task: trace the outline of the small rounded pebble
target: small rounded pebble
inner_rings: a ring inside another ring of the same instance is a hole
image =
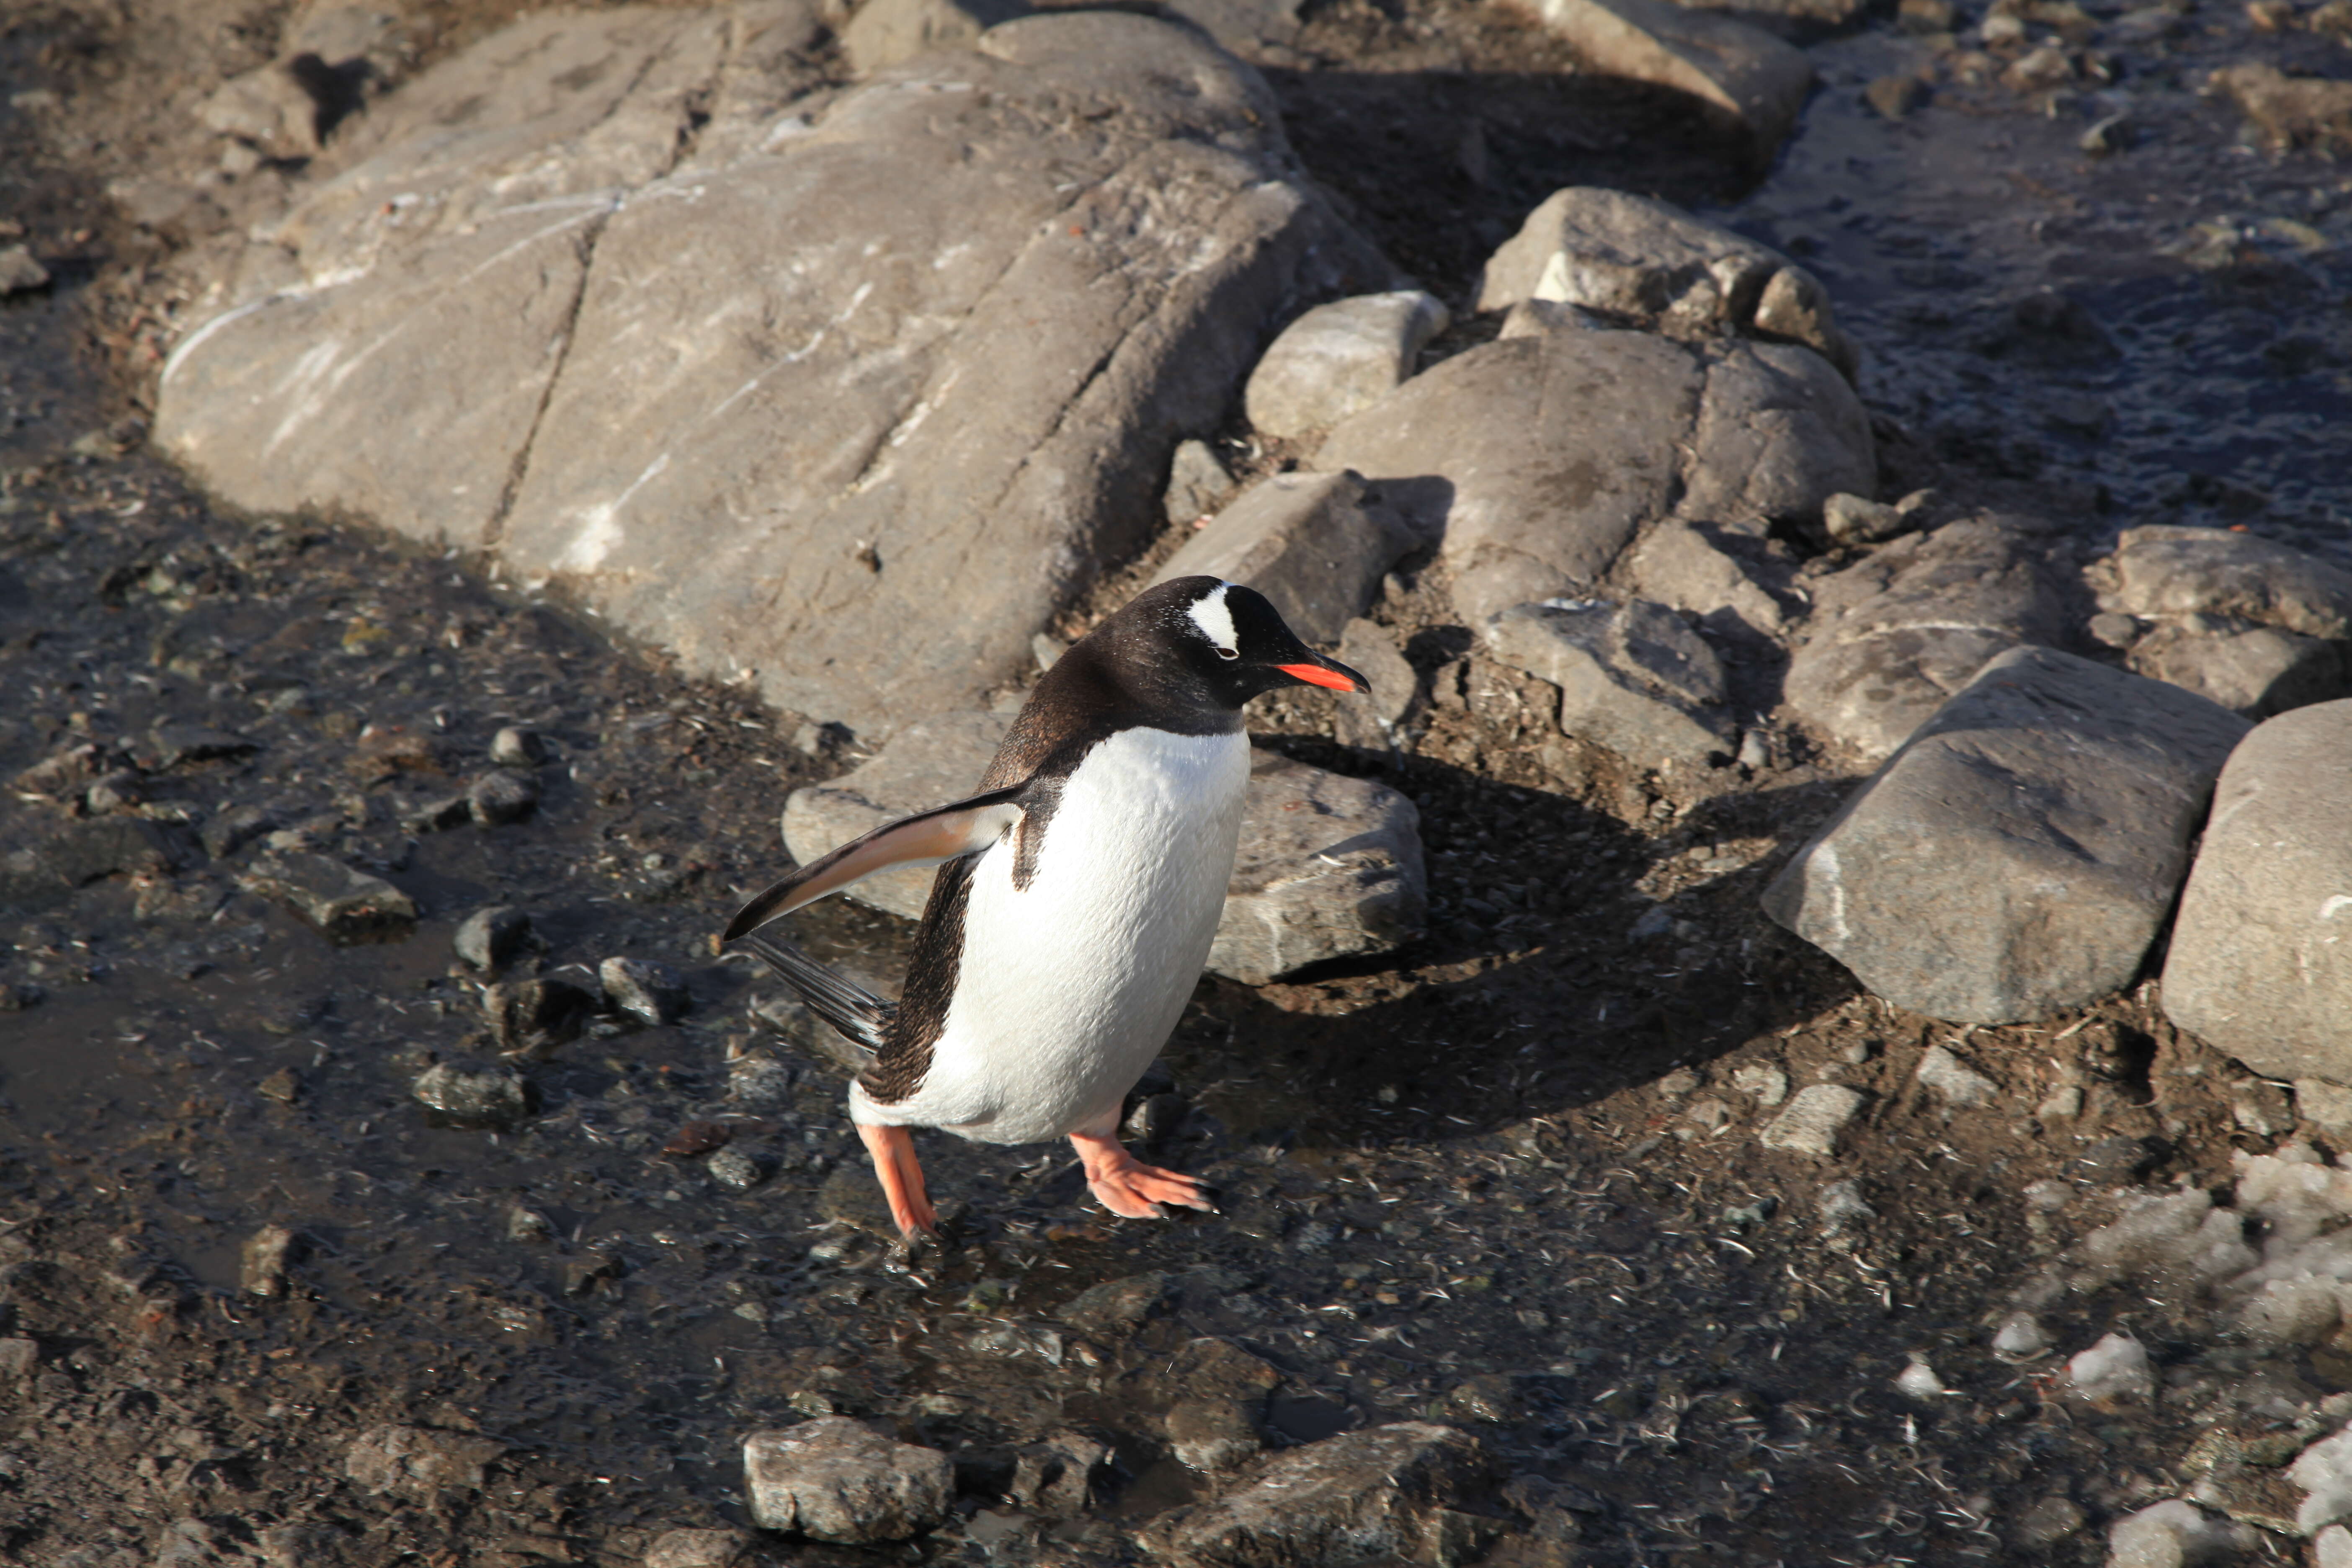
[[[711,1155],[706,1163],[706,1168],[712,1178],[723,1186],[738,1192],[750,1190],[764,1180],[767,1173],[757,1159],[739,1149],[729,1146]]]
[[[518,727],[505,727],[497,731],[491,743],[489,754],[492,763],[504,767],[530,767],[543,763],[550,754],[544,742],[535,731]]]

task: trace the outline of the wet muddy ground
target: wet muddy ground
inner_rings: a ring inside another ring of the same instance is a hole
[[[1169,1052],[1160,1153],[1220,1183],[1223,1215],[1134,1225],[1092,1209],[1064,1151],[924,1147],[954,1245],[908,1260],[891,1249],[839,1109],[844,1079],[803,1018],[709,936],[782,862],[773,824],[784,795],[857,753],[451,561],[394,548],[354,521],[224,517],[139,449],[141,395],[168,328],[165,263],[188,234],[140,228],[100,194],[132,158],[172,172],[167,70],[135,15],[22,7],[0,17],[6,210],[58,280],[0,310],[0,778],[79,746],[83,763],[0,798],[0,1324],[32,1352],[0,1363],[0,1559],[34,1564],[634,1563],[658,1530],[744,1522],[738,1446],[747,1431],[831,1411],[882,1418],[958,1458],[960,1521],[911,1547],[863,1552],[761,1538],[773,1562],[1117,1562],[1207,1485],[1171,1459],[1162,1418],[1179,1398],[1251,1402],[1276,1447],[1406,1415],[1460,1423],[1496,1458],[1496,1563],[2098,1562],[2105,1520],[2177,1489],[2198,1406],[2089,1411],[1986,1348],[2011,1291],[2132,1183],[2225,1182],[2231,1149],[2277,1143],[2231,1119],[2242,1072],[2166,1026],[2144,992],[2039,1028],[1956,1030],[1885,1007],[1755,912],[1755,893],[1851,781],[1794,741],[1752,778],[1675,785],[1559,740],[1528,682],[1482,660],[1410,590],[1385,607],[1432,683],[1420,740],[1402,756],[1338,745],[1325,698],[1268,705],[1268,742],[1397,784],[1418,803],[1432,861],[1432,931],[1407,951],[1256,990],[1205,980]],[[1698,205],[1804,258],[1864,344],[1894,493],[1920,483],[2065,516],[2092,542],[2136,521],[2225,521],[2346,554],[2350,182],[2314,153],[2263,154],[2196,86],[2210,65],[2256,57],[2345,75],[2352,50],[2215,10],[2110,55],[2116,79],[2030,94],[1883,17],[1815,48],[1826,82],[1784,164],[1762,184],[1640,92],[1549,75],[1570,63],[1484,5],[1325,9],[1274,75],[1303,153],[1396,256],[1458,302],[1478,258],[1559,183],[1618,183]],[[581,986],[615,955],[670,965],[691,994],[676,1022],[577,1017],[577,1037],[506,1058],[454,933],[487,906],[525,910],[532,939],[499,976]],[[380,876],[415,901],[415,924],[338,944],[272,895],[265,872],[318,853]],[[2118,1290],[2073,1311],[2063,1352],[2128,1327],[2181,1387],[2242,1373],[2191,1308]],[[1760,1148],[1773,1074],[1869,1095],[1834,1161]],[[411,1086],[443,1062],[520,1079],[528,1112],[495,1128],[436,1121]],[[887,982],[906,928],[844,905],[802,924],[814,950]],[[1024,1481],[1020,1455],[1073,1431],[1116,1451],[1087,1504]],[[448,1474],[391,1483],[352,1458],[387,1424],[427,1429]],[[1912,1073],[1939,1042],[2000,1083],[1988,1104],[1948,1110]],[[482,826],[447,803],[494,773],[537,785],[520,820]],[[2313,1400],[2352,1386],[2352,1363],[2326,1352],[2264,1373]],[[1866,82],[1920,70],[1934,96],[1898,123],[1862,105]],[[437,6],[426,57],[517,7]],[[1066,1308],[1095,1285],[1151,1274],[1134,1314]],[[2130,144],[2094,159],[2079,139],[2130,93]],[[503,728],[535,731],[541,761],[492,762]],[[247,1245],[272,1226],[293,1236],[280,1270]],[[2035,1114],[2063,1083],[2084,1091],[2079,1117]],[[1896,1391],[1918,1354],[1948,1392]]]

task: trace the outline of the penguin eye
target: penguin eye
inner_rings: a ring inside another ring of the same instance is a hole
[[[1229,661],[1236,659],[1239,656],[1237,649],[1220,646],[1215,649],[1220,658]]]

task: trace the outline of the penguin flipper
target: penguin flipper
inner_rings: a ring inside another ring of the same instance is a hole
[[[755,954],[799,994],[809,1006],[860,1051],[868,1068],[882,1049],[887,1025],[895,1005],[814,960],[791,944],[754,934],[741,939],[743,946]]]
[[[878,872],[902,867],[931,866],[989,848],[1022,820],[1023,809],[1018,798],[1027,787],[1025,782],[903,818],[873,830],[797,869],[756,896],[737,913],[722,935],[722,942],[736,942],[768,922]]]

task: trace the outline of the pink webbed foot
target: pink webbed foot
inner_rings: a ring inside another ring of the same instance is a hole
[[[1093,1194],[1104,1205],[1120,1216],[1138,1219],[1164,1217],[1163,1204],[1215,1213],[1214,1190],[1194,1177],[1143,1163],[1134,1158],[1116,1137],[1081,1132],[1070,1134]]]
[[[908,1131],[902,1127],[855,1124],[872,1159],[878,1180],[895,1222],[909,1243],[922,1237],[937,1237],[937,1218]]]

